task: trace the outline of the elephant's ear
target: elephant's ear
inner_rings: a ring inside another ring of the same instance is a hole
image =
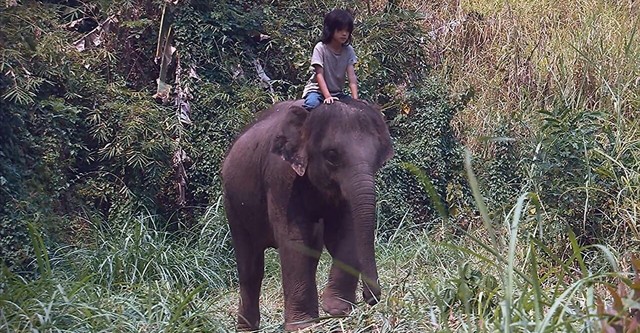
[[[387,129],[386,137],[384,133],[383,135],[382,133],[381,145],[381,149],[380,154],[382,163],[380,164],[382,165],[391,159],[394,155],[394,151],[390,137]]]
[[[292,168],[299,176],[303,176],[306,170],[308,159],[305,147],[305,139],[302,129],[309,112],[305,109],[299,106],[292,106],[284,112],[287,112],[272,145],[272,152],[281,156],[286,161],[290,163]]]
[[[377,130],[378,131],[380,146],[378,153],[379,161],[381,166],[391,159],[394,155],[394,151],[388,128],[385,122],[384,117],[381,112],[379,108],[375,108],[380,117],[381,121],[380,125]]]

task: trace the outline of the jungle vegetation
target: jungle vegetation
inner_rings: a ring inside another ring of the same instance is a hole
[[[640,323],[639,231],[640,199],[640,2],[629,0],[512,1],[322,0],[166,0],[3,0],[0,13],[0,331],[15,332],[224,332],[233,330],[237,297],[233,252],[221,202],[220,164],[235,135],[262,110],[277,101],[299,98],[309,72],[309,55],[320,34],[322,14],[337,6],[355,13],[354,47],[359,57],[357,71],[362,97],[381,106],[390,129],[396,155],[378,174],[377,254],[384,300],[372,308],[361,303],[350,318],[323,318],[312,331],[399,332],[636,332]],[[282,330],[282,302],[277,253],[268,252],[262,304],[264,333]],[[318,285],[325,283],[328,262],[322,257]]]

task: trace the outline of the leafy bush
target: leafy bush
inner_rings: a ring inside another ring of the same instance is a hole
[[[26,223],[21,220],[12,219],[8,213],[4,212],[0,212],[3,216],[0,220],[0,256],[2,259],[2,266],[7,267],[17,272],[22,272],[30,270],[28,266],[33,257],[33,249],[31,245]]]
[[[29,247],[21,227],[26,219],[46,227],[46,239],[70,241],[79,216],[91,216],[96,208],[107,218],[115,214],[114,206],[126,209],[143,204],[149,207],[159,207],[158,212],[170,217],[176,206],[161,196],[172,191],[170,160],[173,144],[169,109],[152,101],[148,83],[131,83],[131,79],[149,80],[152,63],[142,67],[139,62],[155,42],[156,36],[150,20],[140,12],[139,8],[155,8],[150,0],[134,1],[105,1],[99,4],[34,2],[10,7],[0,12],[1,32],[0,91],[2,112],[0,118],[0,180],[2,187],[0,193],[1,211],[3,215],[2,233],[12,233],[11,244],[2,244],[2,253],[8,253],[6,264],[11,267],[26,259],[16,259],[24,252],[10,250]],[[112,22],[100,37],[98,46],[85,44],[83,51],[78,46],[98,22]],[[119,25],[106,19],[118,9]],[[158,8],[143,13],[152,16],[158,13]]]
[[[76,91],[70,82],[81,66],[70,62],[64,40],[71,38],[69,32],[58,28],[59,18],[57,7],[39,3],[28,6],[20,6],[0,11],[0,23],[3,27],[0,36],[2,55],[0,62],[0,155],[0,199],[2,219],[1,232],[6,235],[0,249],[5,264],[17,270],[25,268],[31,260],[31,246],[26,237],[26,225],[24,220],[57,220],[51,216],[65,211],[72,202],[67,200],[78,163],[87,157],[86,144],[82,141],[86,136],[81,115],[83,107],[69,101],[74,100]],[[52,226],[52,231],[61,226]]]
[[[487,140],[488,149],[491,153],[490,157],[482,159],[482,165],[479,169],[479,177],[483,180],[487,195],[485,196],[494,216],[506,214],[505,210],[510,209],[509,204],[510,200],[515,197],[525,184],[525,172],[520,154],[521,144],[504,133],[500,133],[495,137]]]
[[[639,165],[638,158],[628,149],[631,142],[624,137],[616,134],[611,119],[615,119],[616,115],[608,115],[604,112],[591,111],[562,103],[548,112],[540,112],[544,118],[542,127],[538,137],[539,149],[532,162],[531,179],[542,200],[553,211],[558,213],[557,218],[564,222],[557,227],[568,226],[574,230],[580,241],[586,244],[596,243],[603,239],[617,239],[623,242],[625,231],[627,226],[614,221],[616,216],[624,220],[616,208],[624,204],[625,200],[638,196],[635,190],[639,178],[637,171],[630,171]],[[563,232],[549,227],[552,234]],[[628,176],[620,178],[623,173]]]
[[[450,122],[456,113],[466,102],[468,96],[461,96],[457,101],[450,98],[444,84],[434,78],[429,78],[408,89],[406,101],[409,114],[399,113],[390,124],[391,135],[394,140],[395,158],[381,171],[380,180],[381,216],[385,229],[395,229],[406,217],[410,223],[429,225],[437,216],[428,193],[415,177],[402,165],[408,162],[424,171],[447,209],[455,213],[456,208],[467,207],[466,186],[462,178],[461,147],[455,138]]]
[[[359,60],[357,68],[360,89],[364,98],[375,102],[388,108],[393,108],[397,114],[406,103],[413,104],[414,108],[419,108],[421,96],[415,96],[425,93],[423,87],[425,78],[429,76],[431,67],[426,48],[428,41],[425,30],[421,24],[423,17],[414,11],[399,8],[392,11],[384,11],[375,15],[366,15],[361,12],[361,21],[354,34],[356,38],[354,42]],[[434,88],[436,82],[429,82],[424,89],[429,90]],[[436,84],[444,86],[444,81]],[[404,96],[408,91],[410,96]]]
[[[175,144],[173,139],[177,130],[173,109],[159,105],[148,96],[123,89],[115,88],[104,95],[105,100],[87,113],[86,118],[92,139],[91,152],[91,162],[84,171],[78,183],[80,191],[89,202],[93,203],[105,213],[108,218],[111,206],[120,207],[132,202],[148,207],[159,207],[155,212],[171,211],[172,201],[167,200],[175,191],[171,186],[172,181],[171,154]]]

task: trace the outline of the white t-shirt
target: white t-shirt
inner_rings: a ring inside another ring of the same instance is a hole
[[[356,63],[357,59],[353,47],[350,45],[343,46],[339,53],[334,52],[330,47],[322,42],[319,42],[315,45],[311,59],[311,68],[314,72],[304,88],[303,94],[303,98],[310,92],[320,92],[315,71],[313,66],[318,65],[322,67],[326,84],[329,91],[332,95],[343,92],[347,67]]]

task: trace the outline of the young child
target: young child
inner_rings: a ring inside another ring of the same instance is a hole
[[[350,91],[352,98],[358,99],[357,79],[354,68],[357,58],[351,45],[353,28],[353,16],[345,10],[336,9],[325,15],[321,41],[315,45],[311,59],[311,65],[314,72],[303,90],[304,106],[308,111],[318,106],[323,102],[329,104],[337,100],[350,97],[343,93],[345,82],[345,74],[348,78]]]

